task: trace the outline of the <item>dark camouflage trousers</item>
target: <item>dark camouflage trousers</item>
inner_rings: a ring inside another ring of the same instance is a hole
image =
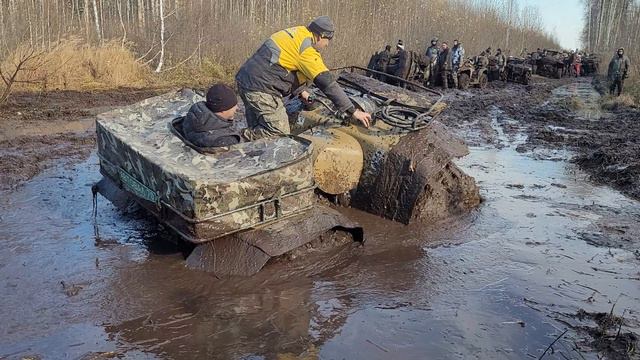
[[[245,115],[247,122],[247,128],[243,132],[243,136],[250,140],[281,135],[290,134],[290,127],[286,110],[282,97],[277,96],[261,92],[249,91],[244,91],[240,90],[240,96],[243,101],[245,108]]]
[[[624,86],[624,78],[620,76],[616,76],[613,81],[610,87],[609,92],[611,95],[615,95],[619,96],[622,94]],[[617,90],[617,94],[614,93],[616,93],[616,88]]]

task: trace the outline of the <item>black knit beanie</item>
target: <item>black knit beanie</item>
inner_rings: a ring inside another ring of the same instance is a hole
[[[206,95],[206,105],[212,112],[216,113],[228,110],[237,105],[237,97],[233,89],[221,83],[219,83],[212,86],[208,91]]]

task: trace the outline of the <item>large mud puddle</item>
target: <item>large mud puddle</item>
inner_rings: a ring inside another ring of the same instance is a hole
[[[458,164],[477,180],[485,200],[479,209],[468,215],[433,227],[407,227],[349,209],[344,211],[364,224],[368,240],[364,247],[347,247],[323,254],[269,265],[255,277],[218,280],[207,274],[185,269],[182,250],[170,244],[165,233],[139,214],[122,214],[100,197],[98,219],[102,241],[96,245],[92,223],[90,185],[99,179],[95,155],[77,165],[49,169],[16,191],[0,194],[0,287],[3,293],[0,311],[0,358],[18,359],[29,356],[51,359],[98,359],[122,356],[127,358],[270,359],[274,358],[373,359],[523,359],[540,357],[555,339],[553,350],[548,349],[545,358],[596,359],[592,333],[598,313],[611,313],[623,317],[620,334],[639,333],[640,287],[638,232],[640,205],[613,190],[589,183],[584,174],[563,161],[542,161],[514,150],[518,141],[501,136],[502,147],[477,147]]]

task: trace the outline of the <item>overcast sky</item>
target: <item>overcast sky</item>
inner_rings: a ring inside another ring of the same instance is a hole
[[[543,19],[543,23],[546,30],[554,34],[559,41],[562,47],[568,49],[580,48],[580,34],[583,27],[583,6],[580,0],[519,0],[522,5],[532,5],[537,6]]]

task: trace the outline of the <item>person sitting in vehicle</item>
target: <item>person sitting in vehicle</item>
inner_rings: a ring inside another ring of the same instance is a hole
[[[234,128],[233,119],[238,107],[237,97],[233,89],[223,84],[219,83],[212,86],[207,92],[206,97],[206,101],[202,101],[192,105],[185,117],[183,123],[183,133],[186,140],[199,147],[217,147],[230,146],[244,141],[239,131]]]

